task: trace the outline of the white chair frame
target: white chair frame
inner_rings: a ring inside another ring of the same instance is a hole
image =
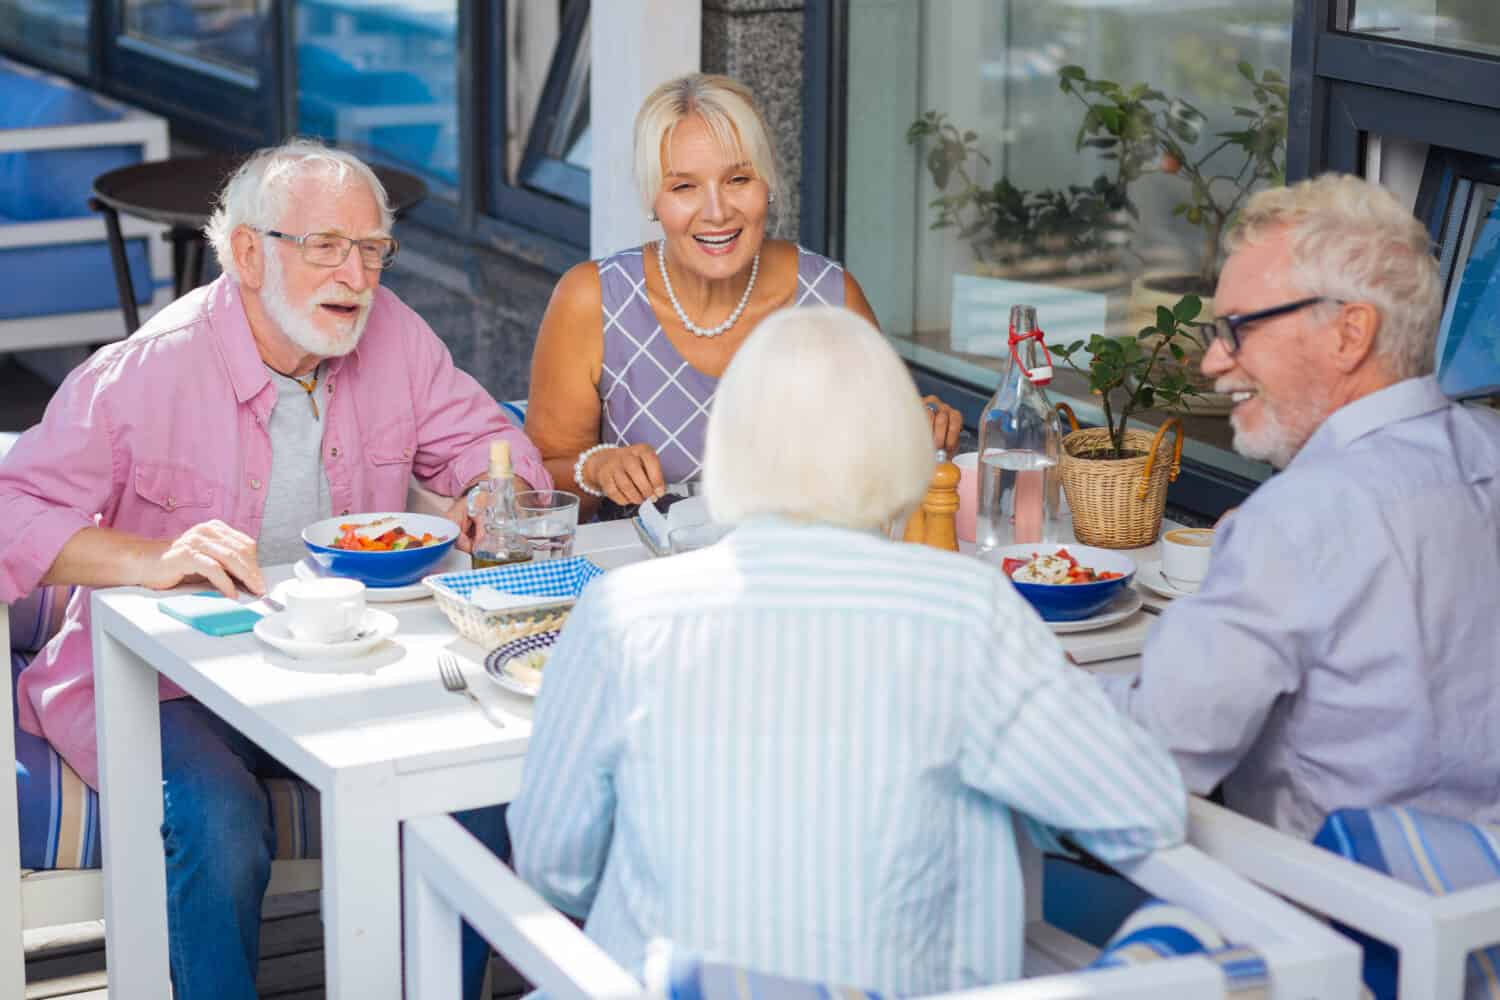
[[[25,995],[24,931],[104,919],[103,873],[100,869],[40,871],[23,870],[20,865],[19,820],[15,768],[15,738],[8,699],[15,696],[11,688],[8,606],[0,602],[0,660],[5,667],[0,692],[7,696],[6,709],[0,712],[0,996],[21,997]],[[267,896],[314,890],[321,887],[321,863],[317,859],[274,862]]]
[[[1299,839],[1195,797],[1190,803],[1189,840],[1194,846],[1259,885],[1295,903],[1391,944],[1400,953],[1398,996],[1412,1000],[1458,1000],[1464,995],[1466,960],[1472,950],[1500,944],[1500,882],[1434,896]]]
[[[413,819],[403,825],[404,943],[407,995],[412,1000],[451,1000],[460,990],[460,917],[475,927],[507,961],[554,1000],[611,1000],[645,995],[645,986],[624,970],[448,816]],[[1190,846],[1155,853],[1123,870],[1130,879],[1155,894],[1191,908],[1237,942],[1253,948],[1267,961],[1271,1000],[1353,1000],[1359,990],[1359,951],[1352,943],[1318,921],[1256,889]],[[1032,979],[1033,970],[1077,969],[1098,954],[1089,945],[1041,922],[1041,855],[1022,837],[1027,906],[1027,980],[945,995],[950,1000],[1060,1000],[1078,998],[1207,1000],[1226,996],[1224,976],[1217,965],[1198,955],[1128,968],[1083,972],[1060,971]]]
[[[93,95],[97,99],[123,111],[120,121],[111,122],[0,130],[0,152],[41,151],[115,145],[140,145],[144,162],[165,159],[169,151],[167,122],[161,117]],[[117,304],[105,309],[0,320],[0,353],[6,352],[110,342],[127,336],[121,308]],[[0,250],[105,241],[108,233],[102,215],[68,219],[0,224]],[[119,223],[125,241],[147,237],[152,300],[140,309],[142,321],[173,300],[171,253],[161,236],[168,230],[165,226],[122,216]]]

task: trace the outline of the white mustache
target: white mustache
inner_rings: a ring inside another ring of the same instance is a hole
[[[1227,395],[1240,391],[1255,391],[1252,386],[1226,383],[1222,381],[1216,381],[1213,390],[1216,394]]]
[[[316,306],[324,304],[343,305],[349,305],[363,307],[369,306],[372,300],[372,294],[369,290],[351,295],[346,295],[330,290],[315,294],[310,305]]]

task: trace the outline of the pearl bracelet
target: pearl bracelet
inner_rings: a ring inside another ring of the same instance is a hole
[[[619,447],[611,444],[601,443],[591,447],[580,454],[573,467],[574,480],[580,489],[586,493],[597,498],[603,498],[607,495],[603,490],[590,486],[584,482],[583,473],[584,466],[588,459],[598,452]]]

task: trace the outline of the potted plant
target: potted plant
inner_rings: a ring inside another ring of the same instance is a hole
[[[1180,465],[1182,434],[1180,420],[1171,416],[1154,433],[1128,426],[1130,418],[1150,410],[1176,408],[1201,395],[1183,365],[1197,342],[1190,329],[1203,311],[1197,296],[1185,295],[1169,307],[1158,307],[1154,322],[1132,336],[1094,335],[1087,341],[1048,345],[1053,355],[1088,378],[1090,391],[1100,398],[1105,425],[1081,430],[1069,409],[1062,407],[1073,423],[1073,431],[1062,439],[1061,476],[1071,509],[1075,534],[1082,543],[1114,548],[1135,548],[1151,544],[1159,533],[1168,483],[1176,478]],[[1170,457],[1161,453],[1167,433],[1175,430],[1176,438]],[[1089,357],[1083,364],[1076,360],[1086,347]]]
[[[1067,66],[1060,70],[1060,87],[1080,100],[1086,109],[1077,139],[1077,148],[1097,148],[1140,164],[1137,176],[1154,171],[1180,179],[1188,189],[1171,213],[1202,229],[1200,264],[1196,273],[1148,273],[1135,280],[1126,320],[1132,329],[1151,323],[1158,308],[1171,308],[1181,295],[1192,294],[1202,302],[1205,318],[1212,316],[1212,300],[1222,259],[1222,235],[1250,194],[1259,186],[1284,184],[1288,88],[1280,74],[1267,68],[1258,75],[1249,63],[1241,61],[1236,68],[1251,92],[1248,104],[1232,108],[1240,127],[1214,134],[1212,143],[1203,141],[1204,114],[1192,104],[1140,83],[1128,88],[1110,80],[1091,79],[1080,66]],[[1228,399],[1205,392],[1196,411],[1228,412]],[[1199,352],[1188,352],[1189,363],[1195,368]],[[1155,158],[1155,168],[1144,164]],[[1224,153],[1232,154],[1226,166]]]
[[[941,194],[929,203],[936,213],[931,229],[955,228],[959,237],[970,244],[976,259],[976,271],[992,276],[1094,287],[1100,282],[1071,280],[1080,276],[1107,275],[1103,288],[1123,282],[1117,272],[1120,245],[1125,241],[1126,215],[1134,211],[1119,180],[1100,175],[1091,184],[1036,191],[1021,190],[1004,176],[986,187],[978,177],[991,160],[978,147],[978,133],[955,126],[942,111],[927,111],[908,127],[908,144],[930,143],[924,163]]]

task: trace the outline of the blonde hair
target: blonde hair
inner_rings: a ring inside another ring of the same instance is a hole
[[[384,186],[370,167],[353,155],[309,139],[295,139],[283,145],[258,150],[236,170],[220,193],[215,210],[204,228],[204,236],[213,248],[222,271],[237,280],[238,274],[232,248],[233,233],[241,226],[276,227],[286,209],[291,187],[304,176],[319,172],[334,191],[356,179],[365,181],[380,209],[382,229],[388,233],[395,219]]]
[[[663,161],[663,151],[678,124],[692,116],[701,117],[725,154],[747,160],[770,191],[773,223],[779,223],[779,213],[786,200],[782,195],[782,180],[767,125],[751,91],[741,83],[727,76],[697,73],[673,79],[657,87],[644,101],[635,119],[634,136],[635,173],[644,210],[650,215],[668,166]]]
[[[878,330],[862,317],[839,307],[781,309],[761,323],[735,355],[718,386],[707,430],[703,482],[707,503],[715,519],[732,524],[761,514],[863,529],[876,528],[911,509],[922,499],[934,468],[935,454],[926,413],[908,370]]]
[[[1328,174],[1286,187],[1263,190],[1249,199],[1226,243],[1230,252],[1245,244],[1258,242],[1281,231],[1289,231],[1293,270],[1307,292],[1341,300],[1371,303],[1378,309],[1381,319],[1374,350],[1397,380],[1422,375],[1433,371],[1436,335],[1442,307],[1442,292],[1427,230],[1391,193],[1374,183],[1352,175]]]

